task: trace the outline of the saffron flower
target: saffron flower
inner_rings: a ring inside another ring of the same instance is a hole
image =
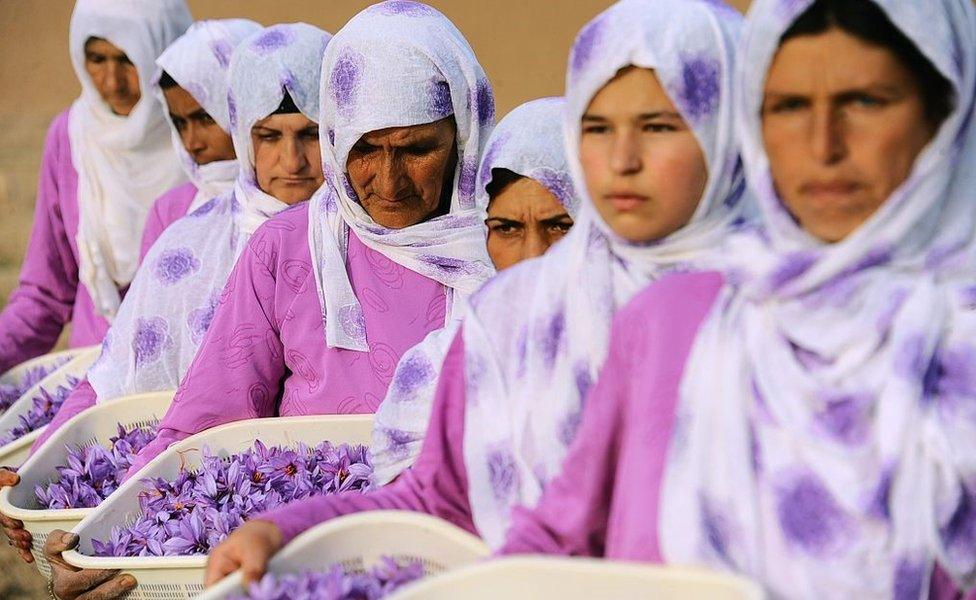
[[[0,446],[6,445],[51,422],[64,402],[80,381],[70,376],[65,386],[58,386],[54,392],[41,389],[38,395],[33,398],[31,408],[26,414],[19,417],[19,423],[14,427],[0,435]]]
[[[186,556],[207,554],[250,517],[289,502],[305,497],[343,492],[364,493],[371,488],[372,467],[366,446],[334,445],[325,441],[313,447],[300,443],[296,448],[268,447],[258,440],[250,450],[221,459],[204,447],[201,467],[197,470],[182,469],[174,479],[148,478],[142,480],[143,488],[139,495],[139,513],[129,524],[113,527],[108,540],[91,540],[97,556]]]
[[[231,600],[291,600],[295,598],[314,598],[324,600],[376,600],[386,597],[401,587],[424,576],[424,569],[420,562],[412,562],[401,565],[391,558],[384,556],[375,567],[366,573],[358,573],[345,570],[342,565],[336,564],[326,571],[310,571],[282,574],[267,573],[261,580],[250,585],[245,594],[233,596]]]
[[[31,388],[68,361],[66,359],[62,359],[52,364],[33,367],[27,370],[22,380],[16,384],[0,384],[0,413],[5,412],[18,399]]]

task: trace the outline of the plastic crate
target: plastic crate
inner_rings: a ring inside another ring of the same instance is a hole
[[[182,600],[194,597],[202,591],[207,556],[129,557],[93,557],[92,539],[107,540],[110,536],[112,527],[132,522],[139,513],[138,494],[144,488],[141,479],[152,477],[174,479],[182,468],[194,470],[201,466],[204,445],[215,455],[223,458],[250,449],[257,439],[269,446],[294,446],[301,442],[312,445],[325,440],[335,443],[368,444],[371,438],[373,415],[339,415],[253,419],[235,422],[201,432],[172,446],[145,466],[137,477],[131,478],[72,530],[81,537],[77,549],[64,553],[63,557],[68,563],[81,568],[106,569],[119,569],[134,576],[139,584],[126,597],[132,600]]]
[[[87,447],[98,444],[107,446],[110,438],[117,434],[117,423],[129,428],[157,424],[170,406],[175,390],[129,396],[97,405],[75,416],[62,427],[32,456],[17,470],[22,480],[18,486],[0,490],[0,513],[23,521],[25,527],[33,536],[32,552],[35,558],[35,564],[45,577],[50,576],[50,568],[43,556],[43,547],[51,531],[58,529],[69,531],[95,508],[45,509],[40,507],[34,492],[36,485],[45,485],[57,476],[56,467],[67,464],[67,447]]]
[[[100,354],[100,347],[91,347],[75,353],[69,361],[28,390],[0,416],[0,434],[5,433],[19,424],[19,417],[28,413],[32,406],[34,397],[44,390],[52,392],[59,386],[67,385],[69,378],[83,379],[91,365],[95,362]],[[18,467],[27,459],[32,445],[47,426],[37,429],[7,444],[0,447],[0,465]]]
[[[422,513],[402,511],[369,511],[332,520],[309,530],[296,538],[269,561],[268,570],[273,573],[299,572],[309,570],[324,570],[341,563],[348,571],[364,572],[386,555],[398,561],[420,561],[428,575],[436,575],[471,564],[490,555],[490,550],[480,539],[445,521]],[[242,591],[241,573],[235,573],[213,586],[200,596],[200,600],[222,600]],[[453,598],[466,598],[462,593]]]
[[[672,600],[760,600],[766,597],[759,585],[740,577],[707,570],[592,559],[543,556],[514,556],[477,564],[436,577],[415,582],[390,595],[389,600],[443,600],[463,598],[469,600],[590,600],[597,598]]]

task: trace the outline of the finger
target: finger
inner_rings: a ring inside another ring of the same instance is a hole
[[[56,579],[59,588],[64,590],[65,594],[59,593],[57,595],[62,597],[76,595],[80,593],[92,590],[110,579],[114,577],[120,576],[120,571],[116,569],[84,569],[74,572],[69,572],[61,571]]]
[[[78,540],[77,535],[59,530],[54,530],[49,536],[45,544],[44,551],[46,555],[50,555],[56,557],[66,551],[71,549],[76,545]]]
[[[241,569],[245,583],[251,583],[259,581],[266,572],[267,564],[270,557],[270,553],[262,544],[246,544],[241,552]]]
[[[0,469],[0,487],[10,487],[18,485],[20,481],[20,476],[13,472],[7,469]]]
[[[19,549],[18,547],[17,551],[22,560],[29,564],[35,561],[33,554],[27,550]]]
[[[208,560],[205,575],[205,587],[209,587],[215,584],[240,567],[240,563],[229,556],[227,552],[222,552],[218,550],[213,553]]]
[[[76,600],[113,600],[121,597],[127,592],[135,588],[137,583],[134,577],[130,575],[120,575],[114,577],[91,590],[76,597]]]
[[[15,547],[27,550],[31,549],[32,545],[31,541],[27,540],[17,539],[19,540],[11,540],[11,545]]]
[[[23,522],[17,519],[9,517],[0,513],[0,526],[5,528],[16,529],[23,529]]]

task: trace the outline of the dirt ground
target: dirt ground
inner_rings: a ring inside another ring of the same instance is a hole
[[[32,224],[37,175],[44,136],[49,122],[75,98],[79,88],[67,56],[67,31],[72,3],[67,0],[0,0],[0,309],[4,304],[16,281]],[[499,117],[526,100],[562,93],[567,52],[579,27],[611,3],[606,0],[574,0],[567,2],[552,0],[429,0],[430,4],[443,11],[465,33],[494,85]],[[305,21],[334,32],[350,17],[372,2],[357,0],[290,0],[286,3],[263,0],[187,0],[196,19],[244,16],[265,23]],[[17,558],[0,537],[0,599],[46,598],[40,576]],[[732,0],[741,10],[749,0]]]

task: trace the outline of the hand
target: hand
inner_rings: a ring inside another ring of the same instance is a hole
[[[50,562],[53,591],[56,597],[61,600],[109,600],[120,598],[135,587],[138,582],[130,575],[121,575],[118,570],[105,570],[79,569],[66,563],[62,557],[62,553],[76,547],[79,540],[77,535],[59,530],[53,530],[49,536],[44,549],[45,558]]]
[[[30,563],[34,563],[34,558],[30,551],[32,544],[32,535],[24,528],[22,520],[14,519],[0,513],[0,526],[14,548],[25,562]],[[0,469],[0,488],[7,487],[12,487],[18,485],[20,481],[20,477],[13,471],[6,469]]]
[[[211,552],[207,564],[205,578],[205,587],[210,587],[234,571],[240,569],[246,584],[258,581],[265,573],[269,559],[282,547],[283,537],[277,525],[267,521],[253,520],[241,526]]]

